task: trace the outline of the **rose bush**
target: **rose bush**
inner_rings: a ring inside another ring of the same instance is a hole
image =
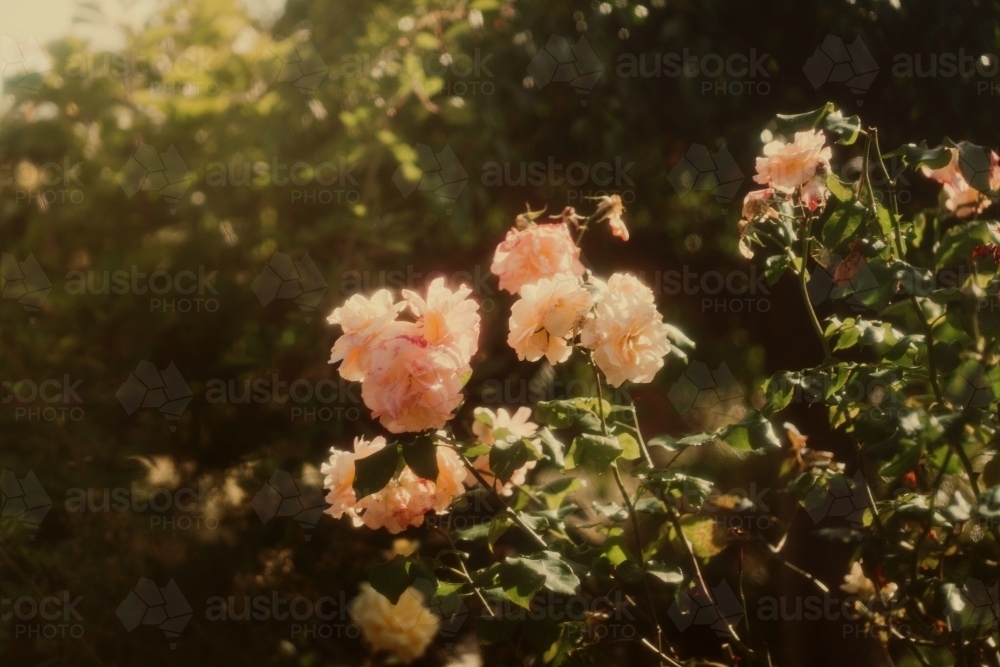
[[[602,197],[587,217],[570,208],[546,221],[538,211],[522,214],[497,248],[492,266],[502,288],[515,295],[506,340],[519,359],[565,367],[575,358],[593,374],[592,395],[508,410],[474,406],[472,423],[455,420],[480,334],[480,319],[469,289],[432,282],[425,298],[407,290],[398,304],[386,290],[350,300],[329,318],[344,329],[331,354],[344,379],[361,382],[364,402],[398,440],[358,439],[352,452],[335,448],[324,470],[331,515],[394,534],[421,525],[429,533],[420,550],[372,567],[360,612],[368,642],[407,663],[423,653],[432,633],[452,621],[474,627],[482,644],[511,643],[526,664],[598,663],[620,641],[632,642],[658,664],[773,664],[771,649],[752,634],[763,608],[745,594],[748,587],[766,591],[766,575],[744,581],[745,557],[777,563],[826,596],[835,588],[782,552],[797,515],[823,521],[822,538],[854,546],[839,587],[854,621],[892,656],[922,663],[984,664],[997,655],[996,592],[1000,546],[1000,468],[997,464],[998,331],[997,224],[977,217],[990,210],[1000,184],[996,154],[966,142],[931,148],[911,144],[883,154],[877,131],[827,105],[811,113],[776,117],[777,138],[765,145],[754,180],[764,187],[747,195],[740,227],[742,254],[764,264],[769,282],[796,282],[821,355],[813,367],[777,372],[756,393],[749,412],[710,432],[645,437],[628,385],[651,382],[665,364],[685,364],[694,343],[659,315],[652,290],[635,276],[616,272],[604,282],[581,264],[580,245],[589,232],[629,239],[620,197]],[[855,444],[857,460],[841,461],[816,446],[818,439],[779,417],[794,402],[807,402]],[[885,161],[889,156],[942,184],[940,208],[901,212]],[[735,473],[770,482],[776,515],[753,530],[717,519],[759,509],[727,491],[725,479]],[[677,638],[691,624],[711,626],[721,640],[692,654]],[[856,181],[844,182],[830,165],[859,152],[864,166]],[[727,559],[736,565],[709,583],[704,569]],[[399,624],[395,617],[427,613],[425,602],[439,617]],[[871,175],[883,173],[889,188],[877,195]],[[962,276],[957,285],[938,280],[949,270]],[[592,490],[607,487],[618,493],[612,501]]]

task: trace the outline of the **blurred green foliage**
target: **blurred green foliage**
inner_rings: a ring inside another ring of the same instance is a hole
[[[201,602],[210,597],[272,596],[353,596],[368,566],[383,560],[392,540],[327,518],[305,528],[286,516],[263,521],[249,503],[277,469],[316,485],[327,449],[376,431],[355,388],[337,385],[331,402],[238,399],[248,382],[317,384],[335,377],[324,361],[337,332],[325,324],[325,315],[352,293],[380,286],[420,288],[431,273],[469,271],[484,312],[484,334],[462,421],[478,402],[518,401],[526,386],[551,396],[584,369],[567,369],[557,381],[505,349],[503,320],[510,303],[487,272],[493,248],[525,205],[557,212],[605,189],[590,180],[578,186],[547,176],[537,184],[516,182],[521,163],[620,165],[625,175],[608,189],[628,191],[629,245],[595,234],[583,248],[592,267],[626,266],[654,281],[658,271],[752,271],[736,251],[738,210],[761,145],[760,131],[776,113],[810,110],[830,98],[883,129],[883,146],[945,137],[996,144],[997,77],[899,77],[892,74],[893,54],[1000,53],[996,3],[836,1],[612,3],[419,0],[315,2],[292,0],[272,26],[252,20],[235,0],[175,0],[142,30],[128,32],[123,52],[94,52],[74,38],[44,46],[52,64],[40,89],[8,77],[0,126],[0,237],[6,291],[0,305],[0,378],[7,382],[75,384],[82,403],[15,399],[0,405],[0,466],[20,480],[32,470],[53,504],[36,530],[5,518],[0,542],[0,597],[81,595],[82,639],[18,637],[17,623],[0,623],[0,654],[13,664],[361,664],[367,652],[356,637],[293,635],[292,622],[206,621]],[[705,304],[703,293],[660,293],[660,310],[700,343],[697,357],[714,369],[724,360],[747,393],[765,374],[819,360],[805,313],[794,304],[794,285],[779,283],[741,310]],[[619,76],[621,57],[685,52],[754,55],[763,59],[753,94],[715,93],[727,77]],[[178,584],[196,611],[175,645],[153,626],[126,632],[115,612],[141,577]],[[827,35],[863,39],[881,69],[861,96],[833,81],[814,89],[801,68]],[[205,489],[196,511],[71,511],[65,506],[74,489],[87,489],[100,507],[103,491],[133,486]],[[745,180],[731,202],[698,190],[680,196],[669,175],[694,144],[729,151]],[[529,84],[529,66],[553,35],[589,43],[604,70],[591,89],[579,92],[563,81]],[[175,421],[153,406],[128,412],[116,395],[144,360],[162,371],[175,363],[192,397]],[[665,399],[681,368],[669,368],[635,396],[653,432],[680,435],[694,431]],[[276,252],[300,263],[307,253],[326,288],[318,302],[295,303],[296,292],[272,292]],[[829,665],[869,651],[813,628],[787,640],[787,655]],[[176,279],[185,271],[212,277],[202,293],[138,293],[155,271]],[[52,286],[37,310],[18,302],[17,283],[45,286],[28,265],[31,256]],[[441,183],[425,180],[420,143],[445,162]],[[844,443],[828,432],[824,414],[800,418],[834,452]],[[912,179],[906,190],[914,199],[933,203],[937,188]],[[127,273],[125,294],[99,292],[116,271]],[[137,177],[132,161],[162,164],[161,176]],[[486,175],[506,164],[515,181],[495,186]],[[805,648],[811,637],[829,643],[826,657]],[[75,271],[90,282],[83,295],[73,290]],[[224,400],[209,393],[221,384],[236,390]],[[303,183],[282,183],[276,164]],[[445,661],[443,642],[425,662]],[[516,655],[498,652],[486,660],[513,661]],[[436,540],[433,531],[414,531],[415,539]],[[829,579],[841,576],[831,558]]]

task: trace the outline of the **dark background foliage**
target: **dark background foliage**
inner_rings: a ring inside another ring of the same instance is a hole
[[[0,548],[0,594],[5,598],[81,595],[82,640],[21,637],[17,619],[0,622],[0,653],[9,664],[361,664],[367,652],[356,638],[292,636],[292,622],[207,621],[202,601],[212,596],[283,595],[352,597],[368,566],[384,559],[392,537],[323,517],[313,528],[279,516],[263,523],[249,503],[276,469],[313,480],[330,447],[346,447],[355,435],[382,432],[367,418],[357,387],[340,387],[333,403],[211,400],[208,393],[215,382],[282,381],[338,379],[325,360],[338,331],[324,317],[353,292],[380,286],[422,288],[431,272],[487,274],[492,251],[525,204],[555,212],[605,190],[592,182],[490,185],[484,175],[490,164],[633,164],[618,189],[626,191],[632,240],[625,246],[601,228],[584,241],[584,256],[597,273],[638,270],[652,283],[666,271],[760,274],[764,268],[736,252],[738,213],[773,115],[811,110],[830,100],[879,129],[883,147],[947,137],[995,146],[1000,76],[896,76],[894,58],[963,52],[973,58],[1000,52],[995,2],[753,2],[668,0],[640,17],[635,3],[539,2],[478,2],[485,25],[470,26],[465,3],[418,0],[317,2],[292,0],[267,34],[308,36],[328,75],[304,91],[282,81],[255,89],[255,54],[231,50],[249,19],[231,0],[169,2],[148,27],[129,35],[128,62],[139,65],[137,75],[100,70],[113,54],[90,54],[95,65],[82,76],[74,67],[88,47],[72,38],[45,46],[53,64],[38,92],[8,82],[9,103],[0,117],[0,164],[79,163],[78,185],[65,180],[52,188],[81,193],[80,201],[37,203],[48,188],[0,185],[0,249],[22,262],[32,254],[53,286],[37,313],[29,313],[7,294],[0,304],[0,376],[6,381],[80,380],[79,395],[80,420],[17,411],[51,407],[41,400],[0,404],[0,467],[20,479],[33,470],[53,505],[35,532],[6,517]],[[693,358],[714,370],[724,363],[751,405],[755,385],[770,372],[815,364],[822,355],[788,278],[751,295],[657,292],[660,310],[699,344]],[[468,424],[473,406],[496,401],[500,381],[507,406],[525,402],[525,388],[555,397],[581,369],[561,367],[557,376],[518,360],[504,343],[508,296],[487,276],[475,286],[484,311],[484,335],[459,424]],[[211,312],[152,306],[149,294],[73,294],[67,286],[69,272],[132,272],[214,272]],[[171,461],[176,486],[207,489],[198,511],[69,511],[65,504],[73,489],[111,490],[149,481],[144,456]],[[790,621],[762,626],[781,664],[883,660],[874,639],[843,637],[841,624]],[[125,631],[115,612],[140,578],[176,582],[196,611],[173,648],[155,627]],[[764,77],[624,77],[617,72],[621,57],[684,53],[763,56]],[[211,184],[210,175],[254,161],[356,164],[325,204],[318,186],[269,185]],[[583,96],[565,83],[527,86],[528,65],[552,35],[587,40],[604,71]],[[177,366],[193,397],[176,422],[150,407],[128,414],[115,394],[141,361]],[[867,90],[853,92],[841,82],[813,86],[802,68],[827,36],[863,41],[879,69]],[[317,306],[305,312],[288,298],[263,304],[250,286],[278,251],[298,261],[308,252],[327,288]],[[173,145],[195,179],[176,203],[152,189],[129,196],[119,172],[144,142],[162,152]],[[413,164],[416,144],[452,149],[469,179],[452,203],[423,190],[404,196],[393,180],[401,164]],[[730,202],[702,190],[679,194],[670,175],[695,145],[730,152],[744,180]],[[684,368],[677,363],[634,392],[648,433],[679,435],[702,429],[666,398]],[[794,530],[789,555],[832,585],[845,574],[850,548],[817,541],[806,524]],[[480,76],[444,75],[442,84],[425,71],[394,67],[410,53],[431,64],[443,53],[489,57]],[[798,405],[788,413],[816,445],[853,464],[851,448],[828,428],[825,414]],[[756,564],[754,587],[790,598],[811,593],[791,573]],[[202,49],[209,66],[160,72],[144,64]],[[715,633],[693,629],[678,640],[689,651],[718,655]],[[903,188],[913,201],[933,206],[938,188],[911,174]],[[638,648],[620,643],[608,651],[616,665],[639,659]],[[516,650],[487,651],[486,664],[516,664]],[[859,168],[855,146],[836,149],[834,163]],[[449,653],[442,640],[421,664],[444,664]],[[295,417],[295,408],[331,408],[327,419]],[[441,538],[421,528],[408,535],[433,548]],[[479,84],[478,92],[453,99],[462,83]],[[733,563],[721,558],[711,566],[722,576]],[[397,27],[404,16],[418,21],[411,32]]]

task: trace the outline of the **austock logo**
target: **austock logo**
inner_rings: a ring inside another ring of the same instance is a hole
[[[29,540],[34,540],[41,523],[44,519],[52,505],[51,500],[43,488],[36,475],[31,471],[23,478],[19,480],[14,472],[5,469],[0,472],[0,517],[7,518],[14,518],[20,521],[29,532]]]
[[[461,164],[452,148],[447,143],[439,153],[435,153],[431,147],[425,144],[417,144],[414,148],[417,157],[415,165],[421,173],[418,178],[413,178],[414,174],[410,174],[404,165],[399,165],[391,178],[405,199],[418,190],[434,193],[446,207],[446,212],[450,214],[452,210],[450,206],[454,204],[468,180],[468,174]]]
[[[728,367],[724,362],[713,372],[704,362],[693,361],[674,385],[669,389],[668,398],[680,415],[695,410],[707,411],[721,418],[730,417],[737,413],[744,398],[744,392]]]
[[[978,362],[968,362],[959,366],[950,382],[945,389],[946,397],[957,406],[964,408],[972,408],[987,409],[999,399],[996,378],[992,379],[984,366]]]
[[[550,83],[567,83],[581,96],[580,101],[582,107],[587,105],[586,95],[590,94],[605,69],[585,38],[581,36],[576,45],[572,45],[568,39],[553,34],[542,49],[538,51],[528,66],[528,73],[537,88],[542,89]]]
[[[175,214],[182,196],[195,179],[175,147],[171,144],[164,153],[159,153],[154,146],[141,142],[139,146],[119,173],[119,182],[129,200],[140,191],[149,191],[158,192],[169,205],[171,214]]]
[[[261,303],[265,307],[275,300],[292,300],[306,316],[304,321],[311,322],[311,316],[327,291],[327,283],[307,252],[300,261],[295,261],[285,253],[277,252],[269,261],[262,271],[251,283],[251,288]]]
[[[252,71],[260,85],[266,88],[279,83],[291,83],[303,94],[308,94],[316,91],[328,74],[328,67],[311,41],[300,32],[287,38],[277,39],[271,42],[252,66]]]
[[[129,416],[141,408],[154,408],[159,410],[170,423],[171,432],[176,431],[176,423],[194,395],[176,366],[172,361],[161,373],[152,362],[141,361],[134,372],[130,375],[116,393],[116,397]]]
[[[844,300],[856,313],[870,308],[865,302],[876,298],[883,285],[868,264],[867,259],[860,249],[850,252],[846,258],[835,254],[828,257],[825,265],[817,263],[810,275],[807,287],[807,293],[812,304],[817,307],[828,299]]]
[[[310,540],[312,536],[308,531],[313,530],[327,507],[322,490],[301,480],[295,481],[290,473],[279,469],[274,472],[270,478],[257,493],[250,504],[261,520],[265,524],[276,517],[293,517],[306,533],[305,540]]]
[[[725,145],[720,146],[713,154],[707,146],[699,144],[693,144],[681,159],[673,168],[668,176],[668,180],[682,198],[692,191],[707,192],[713,196],[725,212],[743,183],[744,175]]]
[[[471,613],[459,594],[439,595],[436,583],[419,577],[411,585],[418,590],[426,606],[439,619],[440,623],[438,633],[445,642],[445,649],[451,649],[456,638]],[[487,614],[485,608],[482,613]],[[413,619],[415,623],[419,620]]]
[[[942,593],[945,600],[948,621],[951,628],[959,630],[973,628],[981,631],[985,629],[996,638],[1000,632],[1000,599],[998,599],[998,583],[995,579],[991,585],[975,578],[969,578],[961,588],[951,583],[942,584]]]
[[[814,90],[829,82],[845,84],[857,98],[858,106],[862,104],[860,97],[866,93],[879,71],[878,64],[860,37],[856,37],[853,43],[847,46],[842,38],[829,34],[802,67]]]
[[[723,580],[710,591],[702,590],[698,585],[680,594],[668,610],[668,614],[675,625],[682,632],[694,625],[708,625],[720,636],[729,636],[728,627],[734,627],[739,624],[744,615],[743,607],[727,581]]]
[[[836,475],[830,478],[826,486],[814,486],[805,499],[806,510],[816,524],[828,517],[844,518],[855,528],[863,528],[865,511],[872,506],[869,499],[867,481],[859,470],[851,479],[843,475]]]
[[[115,612],[129,634],[141,625],[153,625],[158,627],[168,639],[173,640],[180,636],[193,614],[193,610],[172,578],[165,587],[159,587],[151,578],[141,578]],[[170,649],[176,649],[176,641],[170,641]]]
[[[38,312],[53,287],[51,283],[33,254],[29,254],[25,261],[19,262],[13,254],[3,252],[0,256],[0,273],[3,285],[0,291],[0,298],[17,301],[29,315],[29,322],[34,323],[35,319],[34,314]]]
[[[52,68],[51,60],[34,38],[21,41],[7,35],[0,35],[0,94],[5,91],[8,82],[15,86],[21,91],[31,94],[38,93],[44,82],[46,75]]]

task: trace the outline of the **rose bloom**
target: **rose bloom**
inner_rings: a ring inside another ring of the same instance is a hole
[[[957,184],[945,183],[942,187],[945,198],[945,208],[954,213],[960,218],[966,218],[983,211],[989,206],[989,201],[981,193],[970,186],[963,180]]]
[[[324,488],[328,489],[326,500],[330,506],[325,512],[336,518],[348,515],[355,527],[366,526],[374,530],[385,527],[390,534],[397,534],[409,527],[422,525],[427,512],[433,510],[439,513],[446,512],[454,500],[463,494],[466,470],[458,455],[449,449],[440,446],[437,450],[439,473],[435,482],[420,478],[407,467],[383,489],[357,501],[353,487],[356,471],[356,461],[382,450],[386,445],[386,439],[380,436],[369,442],[360,437],[355,439],[353,452],[331,449],[330,461],[322,465],[321,472],[325,475]]]
[[[465,493],[464,481],[468,472],[459,455],[453,450],[445,446],[437,446],[438,477],[434,484],[435,489],[432,509],[439,514],[447,512],[454,501]]]
[[[942,184],[942,189],[945,200],[945,208],[961,218],[969,217],[986,209],[989,202],[980,192],[970,186],[962,174],[959,165],[959,150],[950,146],[951,161],[943,167],[935,169],[922,166],[921,170],[924,175]],[[994,189],[1000,184],[1000,169],[997,165],[998,159],[996,153],[991,151],[990,187]]]
[[[798,187],[810,181],[822,166],[821,173],[829,170],[829,161],[832,156],[831,148],[825,146],[825,138],[821,130],[796,132],[793,143],[787,143],[777,140],[770,142],[763,147],[764,157],[758,157],[756,161],[757,174],[754,178],[755,182],[769,185],[779,191],[790,194]]]
[[[444,285],[444,278],[437,278],[429,285],[426,300],[410,290],[403,290],[403,296],[411,311],[418,317],[417,326],[420,335],[432,345],[452,347],[462,359],[468,361],[477,352],[480,330],[480,317],[477,311],[479,307],[475,301],[466,298],[472,291],[468,286],[462,286],[453,292]]]
[[[605,196],[600,199],[596,213],[605,213],[607,219],[612,233],[615,236],[626,242],[629,240],[629,232],[622,219],[622,214],[626,211],[620,195],[615,194],[610,196]]]
[[[334,344],[329,363],[342,362],[339,371],[344,380],[359,381],[364,380],[369,364],[369,349],[380,336],[393,327],[398,313],[406,304],[394,304],[392,295],[388,290],[380,289],[369,299],[361,295],[354,295],[342,306],[334,310],[327,320],[330,324],[340,324],[345,332]]]
[[[631,275],[615,273],[601,289],[602,293],[592,316],[584,323],[581,334],[581,344],[594,351],[594,360],[612,386],[619,387],[626,379],[635,382],[649,382],[664,364],[663,358],[670,350],[668,330],[656,308],[652,291]]]
[[[368,374],[362,385],[362,400],[382,425],[392,433],[415,432],[431,429],[441,429],[453,416],[453,412],[462,400],[461,390],[471,370],[467,362],[463,362],[452,349],[433,347],[421,336],[404,334],[382,341],[370,351],[370,365]]]
[[[362,633],[366,642],[376,651],[393,651],[403,663],[410,663],[423,656],[439,630],[440,620],[425,606],[422,594],[414,587],[408,588],[400,597],[397,604],[393,605],[389,600],[366,583],[361,585],[360,594],[350,604],[350,615]]]
[[[541,279],[554,277],[559,275],[582,276],[585,270],[579,259],[580,250],[575,244],[565,223],[531,225],[523,230],[512,228],[497,248],[490,270],[499,277],[500,288],[514,294],[519,293],[524,285],[536,283]]]
[[[486,408],[475,408],[476,417],[472,429],[479,443],[492,446],[495,442],[494,432],[501,429],[518,438],[529,438],[537,432],[538,425],[530,421],[531,411],[529,407],[520,407],[513,416],[504,408],[498,409],[496,413]],[[515,485],[519,486],[525,484],[527,473],[536,466],[536,461],[529,461],[516,471],[506,485],[501,485],[494,475],[489,464],[489,455],[485,454],[475,459],[473,465],[486,481],[492,483],[497,493],[506,496],[512,495]],[[478,485],[478,480],[471,472],[467,472],[465,483],[471,487]]]
[[[860,562],[855,561],[849,574],[845,576],[844,583],[840,586],[841,590],[851,595],[856,595],[862,602],[866,604],[877,595],[874,582],[865,576]],[[885,604],[894,597],[898,587],[896,583],[888,583],[877,592]]]
[[[544,356],[553,365],[564,361],[570,356],[572,349],[568,342],[575,334],[580,324],[592,307],[593,301],[589,292],[581,286],[577,279],[569,277],[558,277],[551,279],[542,279],[536,284],[526,285],[521,288],[521,298],[512,306],[509,327],[508,343],[517,353],[519,358],[534,362]]]
[[[812,178],[809,182],[802,187],[800,195],[802,201],[811,212],[814,212],[825,204],[826,199],[829,195],[829,191],[825,183],[825,179],[820,174]]]
[[[355,476],[355,461],[373,454],[386,446],[386,440],[380,436],[369,442],[360,437],[355,439],[354,452],[332,449],[329,462],[320,467],[325,476],[324,487],[329,490],[326,500],[330,507],[325,511],[336,519],[348,514],[356,528],[364,525],[374,530],[385,527],[391,534],[396,534],[411,526],[422,525],[425,513],[431,509],[434,491],[433,483],[419,478],[407,469],[396,479],[392,479],[385,488],[358,501],[353,488]]]

